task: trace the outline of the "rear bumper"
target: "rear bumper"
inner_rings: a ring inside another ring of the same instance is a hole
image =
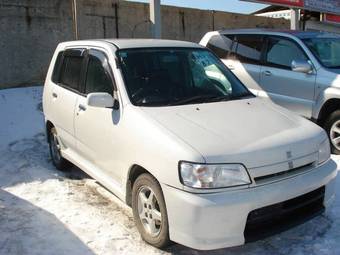
[[[241,245],[245,243],[245,232],[248,219],[253,211],[262,208],[280,203],[293,199],[324,187],[324,193],[322,196],[321,207],[327,207],[334,200],[335,180],[337,173],[337,164],[332,160],[329,161],[323,165],[308,172],[295,177],[266,185],[251,188],[207,194],[195,194],[176,189],[162,184],[163,191],[168,213],[170,235],[170,239],[174,241],[189,247],[202,250],[217,249],[221,248]],[[320,208],[319,212],[324,208]]]

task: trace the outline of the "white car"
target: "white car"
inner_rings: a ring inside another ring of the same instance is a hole
[[[94,40],[67,42],[59,44],[52,59],[45,83],[43,98],[43,106],[52,160],[57,169],[64,169],[72,162],[98,181],[133,208],[133,213],[138,230],[145,241],[157,247],[165,247],[171,240],[192,248],[204,250],[241,245],[277,227],[286,227],[322,212],[333,201],[336,172],[336,163],[330,159],[330,145],[326,134],[320,127],[277,106],[256,97],[207,49],[197,44],[177,41],[140,39],[136,40]]]

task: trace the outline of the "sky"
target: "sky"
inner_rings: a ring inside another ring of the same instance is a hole
[[[266,7],[266,5],[247,2],[236,0],[161,0],[161,4],[168,5],[185,7],[203,9],[215,10],[231,12],[244,13],[251,13],[260,9]],[[129,1],[142,2],[149,2],[149,0],[131,0]]]

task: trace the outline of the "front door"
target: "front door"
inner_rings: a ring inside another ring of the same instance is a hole
[[[272,101],[290,110],[311,119],[314,99],[316,76],[315,71],[310,74],[291,71],[291,65],[294,60],[301,60],[308,61],[309,59],[301,47],[294,41],[290,39],[276,36],[272,36],[268,38],[264,63],[261,70],[261,75],[260,84],[265,93],[259,94],[260,95],[268,97]]]
[[[90,49],[88,53],[87,61],[87,71],[85,76],[83,92],[84,95],[79,97],[76,108],[75,125],[75,131],[77,143],[77,150],[80,156],[81,156],[101,170],[104,174],[108,175],[119,182],[119,176],[117,163],[119,150],[119,139],[117,132],[120,121],[120,111],[109,108],[101,108],[88,106],[86,102],[86,95],[97,92],[106,92],[113,95],[114,85],[114,81],[111,70],[108,63],[108,58],[101,50]]]

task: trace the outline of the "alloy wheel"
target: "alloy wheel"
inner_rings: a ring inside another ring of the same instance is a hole
[[[159,204],[156,196],[154,192],[151,188],[146,186],[142,186],[139,190],[138,195],[138,214],[144,228],[146,232],[152,236],[156,236],[160,233],[161,229],[162,221],[162,216],[160,210]]]
[[[59,162],[61,159],[60,146],[58,138],[56,133],[54,132],[52,132],[51,137],[51,151],[52,157],[55,162]]]
[[[330,139],[334,147],[338,150],[340,150],[340,120],[337,120],[332,126],[330,130]]]

